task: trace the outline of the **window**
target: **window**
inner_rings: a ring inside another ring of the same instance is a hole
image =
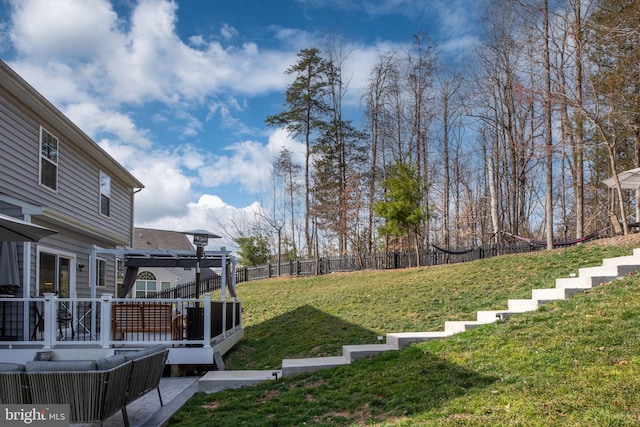
[[[116,262],[117,266],[116,267],[117,273],[117,278],[119,279],[123,279],[124,277],[124,260],[120,258],[117,258]]]
[[[98,258],[96,261],[96,286],[101,286],[103,287],[107,285],[106,282],[106,268],[107,264],[105,259]]]
[[[40,251],[38,255],[38,268],[39,274],[38,279],[39,291],[39,295],[44,295],[44,293],[55,293],[62,298],[69,298],[71,289],[71,268],[72,262],[71,258],[59,254]]]
[[[147,296],[147,294],[152,294],[158,291],[156,278],[154,274],[148,271],[144,271],[139,273],[136,280],[135,289],[135,298],[142,298]]]
[[[100,213],[105,216],[110,217],[111,186],[111,180],[108,175],[101,171],[100,174]]]
[[[40,137],[40,184],[49,188],[57,192],[58,168],[58,139],[43,128],[41,128]]]

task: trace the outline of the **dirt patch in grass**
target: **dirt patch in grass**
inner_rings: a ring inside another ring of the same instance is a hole
[[[202,405],[202,408],[208,411],[213,411],[217,409],[220,405],[220,403],[216,400],[214,400],[214,401],[206,403]]]
[[[347,411],[334,411],[327,413],[322,416],[316,417],[314,418],[314,422],[319,423],[328,422],[332,422],[336,419],[345,419],[349,421],[350,425],[354,425],[363,426],[368,424],[372,417],[371,416],[370,409],[368,403],[359,410],[354,413]]]
[[[268,390],[263,396],[263,397],[258,400],[258,403],[264,404],[279,396],[280,392],[276,390]]]
[[[294,389],[302,385],[302,387],[306,389],[318,387],[327,384],[328,381],[325,379],[320,379],[322,380],[310,381],[304,381],[302,384],[296,383],[291,384],[289,388]]]
[[[593,241],[589,243],[589,245],[604,246],[617,246],[640,245],[640,233],[631,233],[633,234],[626,235],[616,236],[608,238],[598,239]]]

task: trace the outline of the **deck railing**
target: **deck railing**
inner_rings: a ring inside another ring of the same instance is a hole
[[[71,345],[85,345],[104,348],[134,346],[162,343],[171,346],[195,346],[210,347],[242,326],[242,308],[240,299],[214,300],[208,295],[198,299],[189,298],[125,299],[105,295],[99,298],[59,298],[51,293],[43,297],[33,298],[0,298],[0,345],[15,347],[38,344],[46,349]]]

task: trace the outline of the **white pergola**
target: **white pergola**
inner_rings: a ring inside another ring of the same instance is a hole
[[[640,168],[636,168],[634,169],[628,170],[617,174],[620,184],[622,189],[626,189],[635,190],[640,188]],[[607,185],[610,188],[616,188],[615,177],[610,177],[603,180],[603,183]]]
[[[136,272],[139,267],[178,267],[187,268],[206,267],[221,268],[222,300],[225,300],[225,289],[228,283],[231,292],[235,297],[235,271],[238,260],[232,255],[231,251],[223,250],[204,251],[199,257],[196,251],[182,250],[170,250],[162,249],[140,250],[128,247],[113,249],[107,249],[93,246],[92,251],[92,262],[94,262],[98,254],[110,254],[124,260],[125,270]],[[95,297],[96,277],[90,277],[92,297]],[[125,281],[130,280],[135,281],[135,274],[128,278],[125,272]],[[227,266],[229,266],[231,278],[227,277]],[[133,282],[128,284],[132,286]]]
[[[640,167],[617,173],[617,180],[620,184],[621,189],[626,190],[636,190],[636,202],[635,215],[636,221],[640,221]],[[603,180],[602,182],[612,189],[617,189],[616,179],[616,175]],[[624,216],[620,220],[626,223],[626,219],[623,212],[620,214]]]

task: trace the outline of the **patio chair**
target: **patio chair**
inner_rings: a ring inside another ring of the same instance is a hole
[[[65,330],[69,324],[71,331],[72,341],[75,337],[75,331],[73,323],[73,318],[72,314],[66,311],[66,309],[63,311],[58,311],[57,321],[58,325],[59,335],[58,339],[61,340],[66,336],[63,332],[63,325],[65,325]]]

